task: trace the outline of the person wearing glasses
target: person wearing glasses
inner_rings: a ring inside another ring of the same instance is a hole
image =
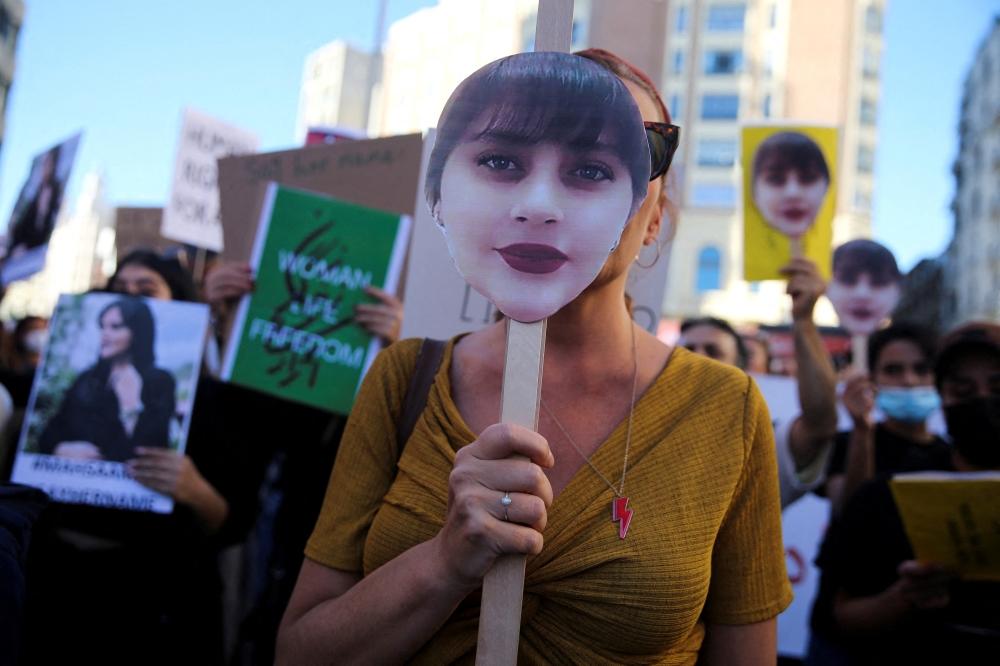
[[[483,577],[501,553],[528,554],[518,664],[578,663],[583,664],[650,663],[773,664],[776,657],[776,617],[792,600],[785,568],[773,438],[762,396],[746,374],[661,342],[631,322],[624,298],[629,269],[641,246],[658,238],[667,203],[663,180],[646,173],[646,196],[595,280],[574,300],[549,317],[538,432],[498,423],[506,335],[504,322],[449,341],[423,411],[403,449],[396,447],[396,425],[422,342],[405,340],[381,352],[364,380],[345,431],[324,504],[279,635],[276,664],[327,663],[473,663],[476,648]],[[648,122],[669,123],[669,115],[648,77],[610,53],[593,50],[580,54],[616,73]],[[510,125],[515,135],[543,126],[558,110],[570,127],[589,115],[587,106],[558,106],[558,94],[529,118]],[[438,140],[460,142],[447,111],[438,126]],[[488,98],[504,85],[491,79],[464,89]],[[507,163],[486,152],[483,169],[517,168],[517,155]],[[571,184],[587,170],[569,160],[571,168],[552,172]],[[653,151],[654,174],[661,177],[670,152]],[[614,171],[630,198],[634,173]],[[444,160],[440,185],[445,198],[452,156]],[[600,72],[611,95],[622,88],[615,78]],[[444,206],[440,212],[445,228],[452,222]],[[501,114],[507,95],[491,107]],[[513,452],[529,460],[508,460]]]

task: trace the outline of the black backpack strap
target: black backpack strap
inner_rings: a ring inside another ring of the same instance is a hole
[[[424,411],[432,385],[443,358],[447,341],[424,338],[419,351],[411,381],[403,402],[401,412],[397,424],[397,438],[398,456],[402,455],[403,450],[420,416]]]

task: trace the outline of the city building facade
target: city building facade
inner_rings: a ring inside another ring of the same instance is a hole
[[[15,73],[15,57],[17,41],[24,13],[24,6],[22,0],[0,0],[0,145],[2,145],[5,129],[5,121],[8,97]]]
[[[318,49],[308,55],[304,66],[296,128],[296,141],[303,142],[309,127],[338,127],[363,132],[367,131],[371,91],[371,67],[378,67],[378,58],[341,40],[337,40]]]
[[[959,153],[953,168],[956,186],[953,203],[954,227],[953,238],[942,260],[945,286],[941,317],[946,326],[971,319],[1000,319],[1000,167],[1000,44],[1000,20],[981,45],[965,80],[959,127]]]
[[[709,313],[736,321],[776,324],[790,319],[784,281],[749,283],[743,280],[742,175],[739,131],[745,122],[793,122],[832,125],[840,129],[839,168],[834,177],[838,187],[834,237],[835,246],[852,238],[871,236],[870,224],[882,32],[883,0],[682,0],[671,4],[668,20],[662,89],[675,123],[682,127],[682,141],[675,161],[682,176],[680,221],[672,250],[664,313],[675,318]],[[816,316],[824,325],[837,322],[831,306],[823,299]]]

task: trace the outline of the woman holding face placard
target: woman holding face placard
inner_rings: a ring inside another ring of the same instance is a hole
[[[677,137],[661,100],[645,76],[613,55],[592,50],[579,57],[553,53],[522,54],[487,65],[461,84],[444,110],[428,168],[426,197],[462,274],[507,315],[527,322],[549,317],[538,432],[498,424],[506,331],[502,323],[449,342],[424,410],[402,452],[396,449],[396,426],[421,342],[404,340],[380,354],[362,386],[345,432],[324,507],[279,636],[278,663],[473,663],[483,576],[500,554],[528,553],[518,663],[696,663],[774,663],[775,617],[792,598],[784,566],[773,437],[762,397],[745,373],[670,347],[633,324],[625,304],[627,269],[643,245],[656,242],[666,201],[662,178]]]

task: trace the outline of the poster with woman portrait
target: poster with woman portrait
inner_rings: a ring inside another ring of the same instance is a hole
[[[761,125],[743,127],[742,144],[744,231],[744,279],[750,281],[786,279],[779,271],[794,256],[800,255],[813,260],[826,280],[830,278],[832,230],[836,206],[836,180],[838,161],[838,131],[835,127],[795,125]]]
[[[34,157],[27,179],[20,192],[9,221],[6,235],[0,243],[0,258],[3,258],[0,280],[4,286],[14,281],[24,279],[43,270],[49,239],[58,217],[80,139],[83,134],[77,134]]]
[[[134,471],[143,467],[143,460],[164,450],[184,453],[209,316],[207,305],[130,297],[113,294],[61,295],[49,326],[49,341],[38,368],[18,446],[12,480],[44,489],[54,501],[170,514],[174,501],[133,479]]]

